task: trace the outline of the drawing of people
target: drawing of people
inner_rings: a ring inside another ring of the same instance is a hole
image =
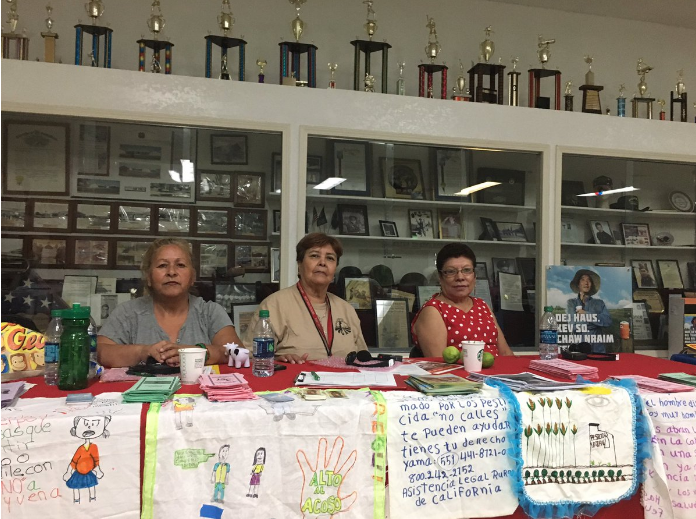
[[[80,489],[89,488],[89,502],[94,501],[96,497],[96,486],[104,474],[100,467],[98,446],[91,441],[101,436],[107,439],[110,434],[106,428],[111,420],[111,416],[78,416],[74,418],[74,425],[70,430],[71,435],[84,440],[84,444],[78,447],[63,477],[67,487],[73,489],[74,503],[80,503]]]
[[[226,462],[229,453],[230,445],[226,444],[220,447],[218,456],[218,460],[213,467],[211,481],[214,485],[214,490],[212,502],[224,503],[224,496],[225,488],[228,483],[230,467],[230,464]]]
[[[188,427],[192,427],[193,423],[193,412],[195,405],[195,399],[192,397],[177,397],[173,399],[175,422],[176,429],[178,430],[182,429],[182,415],[185,415],[186,425]]]
[[[261,447],[256,450],[253,461],[254,465],[251,472],[250,486],[246,497],[258,498],[258,488],[261,478],[261,473],[263,472],[266,460],[266,451],[264,447]]]

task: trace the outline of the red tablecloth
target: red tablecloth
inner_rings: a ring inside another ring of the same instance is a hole
[[[599,369],[600,381],[612,375],[625,375],[634,374],[655,377],[660,373],[675,372],[685,372],[696,375],[696,368],[690,365],[638,354],[621,354],[619,361],[583,361],[583,364],[595,366]],[[287,369],[279,372],[268,378],[257,378],[252,376],[249,368],[240,370],[245,376],[254,391],[281,390],[294,385],[294,379],[300,371],[339,371],[334,369],[308,363],[303,365],[288,365]],[[640,500],[640,491],[629,500],[626,500],[601,510],[594,516],[598,519],[614,519],[618,517],[641,519],[644,515]],[[533,356],[521,356],[517,357],[497,357],[493,367],[483,372],[493,374],[516,373],[528,370],[529,361],[539,357]],[[23,397],[60,397],[69,394],[52,386],[46,386],[41,377],[32,377],[25,380],[37,385],[26,393]],[[96,395],[105,392],[122,392],[131,387],[134,382],[104,383],[94,382],[83,392],[90,392]],[[200,388],[196,385],[184,385],[178,393],[201,393]],[[141,428],[141,461],[143,454],[146,407],[144,405]],[[398,385],[396,389],[408,390],[410,388],[404,384],[405,377],[397,376]],[[521,519],[527,517],[519,507],[509,518]],[[236,370],[221,365],[222,373]],[[426,360],[442,360],[440,359],[422,359]]]

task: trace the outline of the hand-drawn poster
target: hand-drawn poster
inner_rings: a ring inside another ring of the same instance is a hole
[[[368,391],[320,392],[325,396],[326,400],[305,400],[293,392],[269,393],[254,401],[214,403],[199,395],[177,395],[176,400],[151,408],[148,420],[156,430],[155,452],[147,450],[143,494],[143,518],[176,517],[234,518],[242,515],[246,518],[291,517],[307,518],[330,517],[373,518],[376,486],[384,488],[384,482],[374,479],[376,465],[384,466],[384,452],[373,450],[376,433],[383,428],[376,417],[380,409]],[[187,500],[175,499],[170,489],[186,489]]]
[[[630,269],[625,267],[604,267],[550,266],[547,269],[547,304],[553,306],[558,324],[558,342],[561,347],[586,342],[590,344],[593,352],[630,352],[634,349],[630,333],[632,318],[632,286]]]
[[[387,404],[387,422],[390,508],[390,516],[396,518],[442,519],[468,517],[489,517],[511,515],[519,504],[513,489],[513,462],[508,439],[512,426],[508,416],[508,405],[496,389],[485,386],[479,394],[463,396],[431,397],[412,392],[391,391],[384,394]]]
[[[643,424],[636,412],[633,395],[625,388],[609,384],[588,386],[588,390],[573,390],[532,393],[515,393],[521,412],[521,452],[523,463],[521,470],[522,485],[520,503],[525,511],[533,516],[566,517],[582,512],[591,516],[599,508],[630,497],[638,488],[637,464],[642,463],[638,444],[643,431]]]
[[[646,519],[692,519],[696,513],[696,492],[695,488],[696,476],[696,401],[696,394],[691,393],[683,394],[646,394],[642,396],[646,412],[650,418],[652,458],[645,461],[646,480],[643,486],[642,501]]]
[[[121,394],[105,393],[96,397],[91,404],[65,405],[65,398],[45,398],[21,399],[15,407],[3,409],[1,422],[2,438],[2,517],[43,519],[55,517],[105,518],[113,517],[138,519],[140,513],[140,436],[141,404],[122,404]]]

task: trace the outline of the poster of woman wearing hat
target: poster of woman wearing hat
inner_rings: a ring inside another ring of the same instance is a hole
[[[593,352],[606,352],[606,342],[595,342],[596,336],[605,335],[608,327],[612,325],[612,319],[603,300],[595,297],[601,286],[601,278],[595,271],[587,269],[578,269],[570,283],[570,288],[577,296],[567,300],[567,315],[587,316],[579,321],[585,321],[586,327],[581,333],[583,342],[590,342]],[[595,315],[591,319],[590,315]]]

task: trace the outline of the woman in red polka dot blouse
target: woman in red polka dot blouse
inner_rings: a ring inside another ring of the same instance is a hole
[[[411,330],[414,344],[420,347],[425,357],[441,357],[445,347],[452,345],[458,347],[461,341],[470,340],[480,340],[485,342],[485,350],[495,355],[514,355],[488,306],[483,300],[470,295],[475,287],[475,270],[476,256],[469,246],[460,243],[452,243],[444,246],[437,254],[436,263],[442,291],[425,303],[414,319]]]

